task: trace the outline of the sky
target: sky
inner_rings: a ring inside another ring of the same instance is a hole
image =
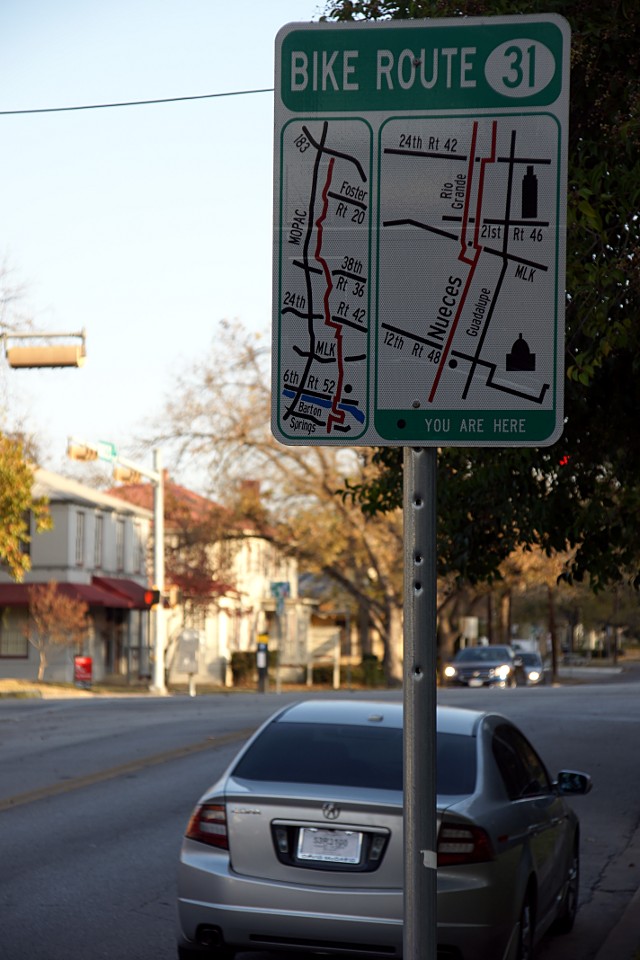
[[[273,93],[267,92],[143,106],[6,115],[10,111],[228,93],[273,88],[275,34],[285,23],[316,21],[325,7],[323,0],[130,0],[3,0],[0,11],[0,255],[12,282],[25,287],[18,308],[40,332],[73,333],[85,330],[87,358],[83,368],[13,370],[0,355],[0,400],[5,430],[20,426],[36,437],[44,467],[77,475],[77,466],[66,458],[67,437],[111,442],[125,458],[134,455],[137,439],[160,414],[178,373],[206,354],[220,319],[237,319],[254,331],[270,334],[273,172]]]

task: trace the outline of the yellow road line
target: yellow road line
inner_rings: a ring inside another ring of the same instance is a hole
[[[0,812],[43,799],[67,793],[80,788],[119,777],[135,771],[174,760],[209,749],[220,747],[246,739],[255,731],[251,728],[217,736],[209,737],[205,740],[189,745],[149,756],[87,775],[82,777],[77,777],[61,782],[22,793],[0,800]]]

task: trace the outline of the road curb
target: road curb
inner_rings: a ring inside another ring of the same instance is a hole
[[[597,954],[594,960],[639,960],[640,956],[640,888],[632,898],[621,919],[611,932]]]

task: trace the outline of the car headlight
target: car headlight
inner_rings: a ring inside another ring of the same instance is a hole
[[[503,664],[495,669],[495,675],[499,677],[502,680],[506,680],[509,676],[511,672],[511,667],[507,664]]]
[[[456,676],[457,672],[456,668],[451,665],[447,665],[444,669],[444,675],[448,678],[452,678]]]
[[[540,674],[537,670],[533,670],[531,671],[530,671],[528,676],[529,680],[533,682],[537,682],[540,678]]]

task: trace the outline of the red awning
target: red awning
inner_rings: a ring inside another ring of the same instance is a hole
[[[67,596],[82,600],[90,606],[97,607],[127,609],[133,608],[132,602],[126,598],[94,585],[72,583],[68,582],[57,582],[57,586],[60,592]],[[0,584],[0,607],[25,607],[29,605],[29,591],[31,587],[46,585],[33,583],[11,583],[9,584]]]
[[[119,608],[124,609],[132,606],[122,598],[116,596],[112,596],[109,591],[104,590],[95,585],[79,584],[60,582],[58,587],[62,593],[82,599],[90,606],[101,606],[109,608]]]
[[[132,580],[115,578],[93,576],[92,582],[95,586],[115,596],[127,601],[126,605],[133,609],[149,609],[149,603],[145,596],[149,589]]]

